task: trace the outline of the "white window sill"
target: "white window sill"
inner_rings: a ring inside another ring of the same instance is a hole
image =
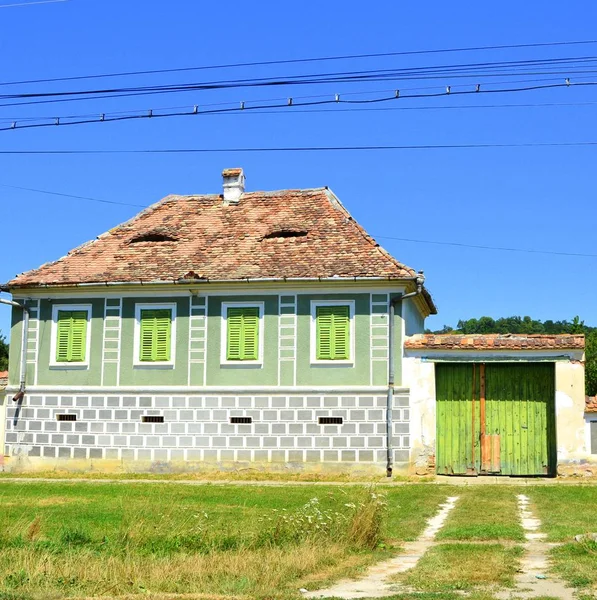
[[[329,366],[350,367],[354,367],[354,361],[350,360],[311,360],[311,366],[317,367],[318,366]]]
[[[263,362],[258,360],[257,361],[251,360],[239,360],[237,361],[233,360],[228,361],[221,361],[219,366],[226,367],[240,367],[240,368],[244,367],[263,368]]]
[[[64,363],[50,363],[49,366],[50,369],[61,370],[69,369],[70,370],[85,370],[89,369],[89,363],[73,362],[66,362]]]
[[[173,362],[151,362],[142,362],[134,363],[133,366],[134,369],[174,369],[175,365]]]

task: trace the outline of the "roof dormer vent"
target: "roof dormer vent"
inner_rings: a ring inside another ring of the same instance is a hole
[[[229,168],[222,171],[223,183],[223,193],[224,205],[234,205],[238,203],[245,190],[245,176],[242,168]]]

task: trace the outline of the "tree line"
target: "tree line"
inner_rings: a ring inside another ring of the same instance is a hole
[[[571,321],[565,320],[558,321],[548,320],[544,321],[533,319],[528,316],[521,317],[519,316],[503,317],[496,319],[485,316],[478,318],[473,318],[466,320],[459,320],[456,329],[446,324],[442,329],[434,331],[426,330],[426,333],[446,334],[526,334],[585,334],[585,390],[587,395],[597,395],[597,327],[587,326],[577,315]]]

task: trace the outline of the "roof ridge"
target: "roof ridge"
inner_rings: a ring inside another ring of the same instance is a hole
[[[377,250],[383,257],[391,262],[394,266],[411,271],[414,277],[415,270],[407,265],[399,261],[386,250],[360,225],[330,188],[326,187],[328,198],[333,205],[337,203],[338,207],[344,212],[347,217],[354,225],[357,230],[365,240]]]

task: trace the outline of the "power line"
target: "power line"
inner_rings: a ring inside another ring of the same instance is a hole
[[[357,96],[370,95],[380,93],[396,93],[396,85],[391,89],[383,89],[352,91],[342,91],[339,95],[343,98],[347,96]],[[561,82],[562,77],[542,77],[544,78],[519,79],[515,82],[519,85],[525,83]],[[404,96],[403,92],[407,91],[411,92],[437,89],[438,84],[431,86],[399,86],[400,95]],[[329,98],[330,94],[324,94],[292,95],[293,100],[320,99]],[[201,108],[230,106],[238,106],[240,102],[223,102],[201,103]],[[281,97],[279,96],[274,98],[263,98],[249,101],[252,102],[287,102],[289,96]],[[188,108],[189,104],[156,108],[152,110],[171,110]],[[453,92],[460,88],[468,88],[471,84],[465,83],[459,84],[457,83],[450,86]],[[96,111],[94,114],[64,116],[60,118],[72,118],[98,116]],[[513,82],[509,81],[492,81],[490,85],[494,86],[511,84]],[[24,104],[15,103],[11,104],[0,105],[0,107],[11,106],[23,106]],[[112,112],[108,114],[128,114],[132,111],[121,111],[119,112]],[[481,82],[477,84],[484,90],[488,82]],[[25,117],[27,118],[17,120],[39,120],[35,117]],[[2,117],[0,120],[16,120],[14,118]],[[55,119],[56,115],[44,118],[48,119]],[[29,104],[37,104],[37,102],[26,103]],[[246,106],[250,102],[245,102]]]
[[[410,111],[460,110],[475,109],[500,109],[525,108],[585,107],[597,105],[597,101],[588,101],[586,102],[559,102],[537,103],[495,104],[476,105],[472,104],[461,105],[417,106],[369,107],[306,109],[294,108],[288,111],[277,108],[270,110],[265,109],[252,111],[240,110],[225,113],[219,112],[209,113],[200,111],[199,114],[207,116],[220,116],[255,115],[267,114],[282,115],[320,113],[331,115],[340,113],[363,112]],[[95,118],[90,123],[99,122],[96,114],[88,115],[74,115],[59,117],[52,116],[36,117],[1,117],[0,122],[9,122],[13,123],[37,121],[55,121],[58,117],[63,125],[63,119]],[[139,109],[135,111],[148,119],[149,109],[143,110]],[[129,116],[133,113],[118,112],[120,113],[106,113],[106,117],[112,114],[120,116]],[[158,114],[157,110],[168,110],[165,108],[151,109],[152,114]],[[172,116],[187,116],[197,113],[191,112]],[[18,129],[22,127],[16,126],[10,129]]]
[[[208,110],[199,110],[198,105],[184,111],[161,113],[150,110],[140,114],[133,113],[129,114],[118,113],[112,116],[104,113],[92,118],[66,117],[53,117],[51,122],[39,123],[28,121],[20,126],[17,121],[13,121],[9,126],[0,127],[0,131],[72,125],[79,125],[104,122],[116,122],[151,118],[155,119],[188,116],[221,114],[278,109],[291,111],[299,107],[330,106],[342,104],[355,105],[371,105],[409,99],[433,98],[450,96],[504,93],[515,93],[569,87],[596,86],[597,82],[572,82],[568,80],[564,83],[549,84],[503,89],[482,89],[478,84],[474,90],[452,90],[449,85],[444,92],[425,94],[401,94],[397,89],[391,96],[358,100],[346,100],[337,95],[333,99],[296,103],[290,98],[283,104],[275,105],[271,104],[248,106],[242,101],[235,108],[224,108]]]
[[[597,63],[597,57],[567,58],[466,64],[411,68],[338,72],[279,77],[236,79],[191,83],[82,90],[21,93],[0,95],[0,100],[22,100],[18,105],[36,104],[41,102],[31,102],[31,99],[52,98],[54,102],[70,101],[81,98],[92,99],[200,91],[259,87],[301,85],[313,85],[337,83],[357,83],[382,81],[436,79],[448,76],[452,78],[491,77],[502,76],[519,77],[525,75],[551,74],[555,75],[594,74],[594,69],[577,70],[585,63]],[[491,70],[520,67],[537,69],[554,68],[555,66],[567,69],[557,71],[523,72],[519,71],[511,72],[496,71],[492,73],[485,73],[479,69]],[[9,106],[12,104],[4,104],[0,106]]]
[[[189,154],[216,153],[257,153],[280,152],[320,152],[343,151],[377,151],[400,150],[436,150],[469,149],[507,148],[590,147],[597,146],[597,141],[586,141],[582,142],[541,142],[446,144],[394,145],[344,146],[265,147],[211,148],[163,149],[127,149],[59,150],[0,150],[0,155],[98,155],[121,154]]]
[[[2,8],[17,7],[35,5],[54,3],[63,2],[67,2],[70,0],[38,0],[34,1],[21,3],[3,4],[0,4],[0,9]]]
[[[409,92],[431,90],[437,90],[438,86],[411,86],[389,89],[364,90],[360,91],[342,91],[338,96],[343,99],[347,97],[390,93],[395,95],[398,90],[401,98],[408,97],[404,92]],[[110,115],[128,115],[132,113],[142,113],[146,114],[151,110],[155,113],[157,111],[180,110],[189,108],[189,104],[164,107],[156,107],[152,109],[133,109],[128,111],[118,111],[114,112],[98,111],[92,114],[62,115],[60,119],[95,118],[99,114]],[[242,104],[248,106],[253,102],[283,102],[288,105],[288,96],[282,97],[278,96],[274,98],[264,98],[248,101],[200,103],[201,113],[205,108],[220,107],[238,107]],[[57,114],[41,117],[0,117],[0,121],[25,121],[56,120]],[[528,83],[561,82],[561,78],[550,77],[547,78],[520,79],[516,81],[517,85]],[[292,95],[293,105],[295,100],[304,100],[325,99],[331,96],[326,94]],[[469,89],[469,84],[458,84],[450,85],[451,92],[455,92],[460,88]],[[510,84],[512,81],[492,81],[490,85],[494,86]],[[482,82],[478,86],[483,92],[488,82]]]
[[[456,242],[451,242],[405,238],[385,236],[374,236],[372,237],[379,239],[386,239],[412,243],[428,244],[449,246],[478,249],[513,252],[530,253],[535,254],[554,255],[576,257],[586,257],[597,258],[597,254],[578,253],[554,251],[506,247],[468,244]]]
[[[432,240],[425,240],[387,236],[377,235],[372,236],[377,239],[384,239],[412,243],[449,246],[476,249],[499,251],[516,252],[537,254],[567,256],[574,257],[586,257],[597,258],[597,254],[578,253],[519,248],[469,244],[457,242],[451,242]],[[75,195],[52,191],[0,183],[0,187],[56,196],[61,197],[90,201],[114,205],[119,205],[133,207],[148,208],[144,205],[107,200],[84,196]]]
[[[147,208],[143,205],[114,201],[99,199],[91,197],[68,194],[45,190],[5,184],[0,183],[0,187],[25,191],[62,197],[96,202],[101,203],[134,207]]]
[[[597,40],[582,40],[578,41],[547,42],[520,44],[496,45],[454,48],[435,49],[404,51],[379,53],[359,54],[318,57],[235,63],[176,68],[132,71],[65,77],[15,81],[9,82],[0,82],[0,86],[18,85],[107,78],[129,76],[158,74],[220,69],[291,64],[346,60],[434,54],[495,50],[588,45],[596,44]]]

